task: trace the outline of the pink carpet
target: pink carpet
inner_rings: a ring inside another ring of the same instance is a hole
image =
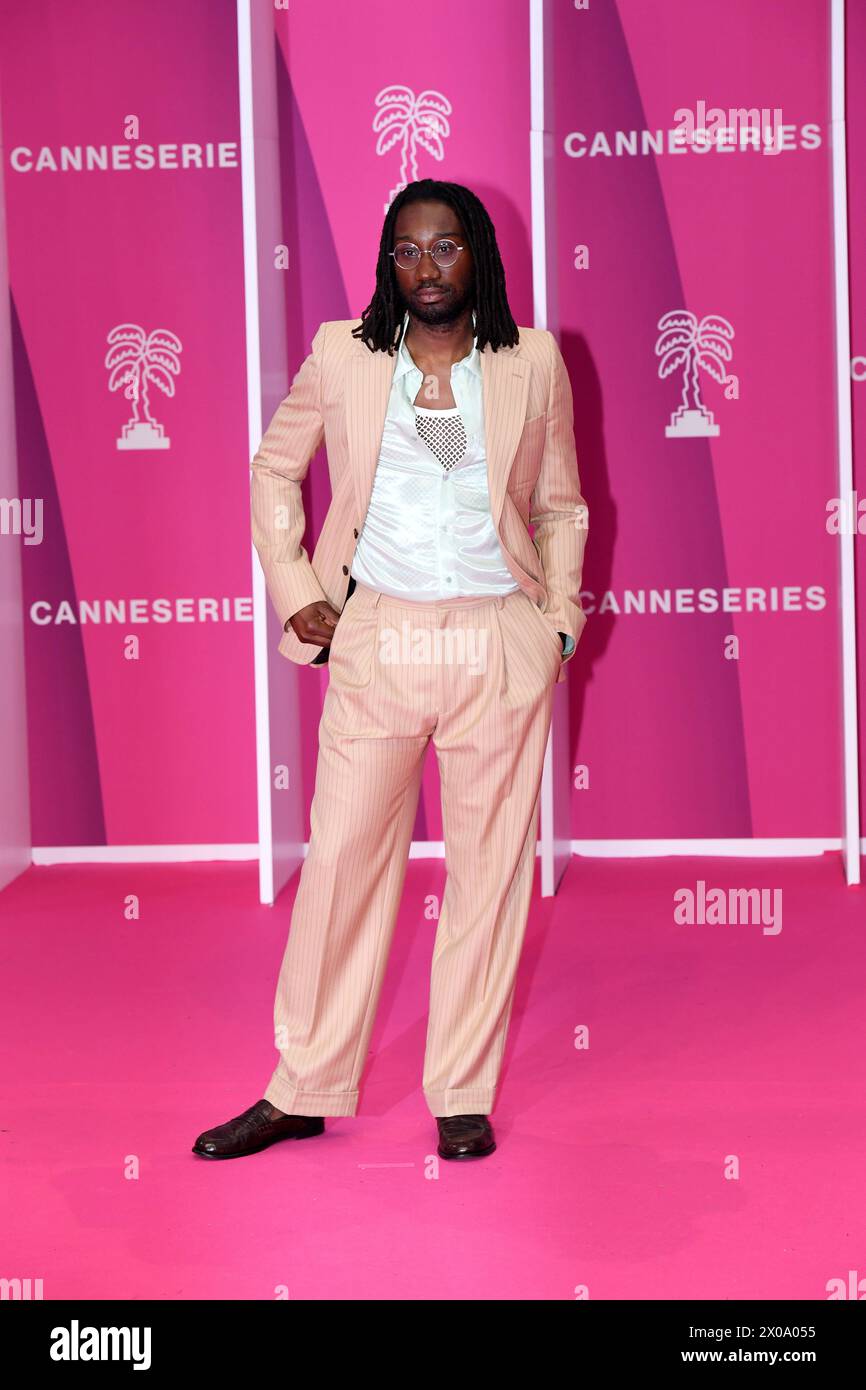
[[[866,1274],[864,1175],[866,1171],[866,898],[844,884],[838,855],[808,860],[573,860],[555,902],[534,900],[494,1123],[499,1147],[492,1157],[468,1164],[435,1162],[435,1127],[420,1090],[428,968],[435,924],[424,918],[425,894],[442,892],[442,862],[411,861],[357,1118],[328,1120],[325,1136],[230,1162],[207,1162],[189,1153],[196,1135],[259,1100],[275,1062],[271,1036],[273,994],[294,895],[294,882],[274,910],[256,906],[256,872],[248,865],[58,867],[31,869],[1,895],[4,1066],[1,1091],[2,1277],[42,1278],[45,1298],[273,1299],[284,1286],[292,1299],[572,1300],[583,1285],[592,1299],[825,1299],[827,1280]],[[783,888],[783,930],[768,936],[759,926],[676,925],[672,894],[701,880],[711,886]],[[130,893],[140,898],[139,921],[123,914]],[[575,1029],[589,1028],[589,1049],[574,1048]],[[740,1177],[725,1177],[734,1155]]]

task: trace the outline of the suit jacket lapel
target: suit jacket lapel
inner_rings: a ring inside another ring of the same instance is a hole
[[[355,339],[355,346],[348,360],[348,377],[346,395],[346,410],[349,462],[354,482],[358,528],[362,525],[368,508],[390,394],[396,358],[383,351],[371,352],[364,343]]]
[[[508,476],[524,425],[531,367],[527,361],[517,356],[519,346],[512,348],[501,348],[495,354],[488,345],[481,353],[487,470],[490,507],[494,525],[497,530],[507,488]]]

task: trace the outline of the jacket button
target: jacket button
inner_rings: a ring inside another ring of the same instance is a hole
[[[357,539],[359,534],[358,530],[353,528],[353,537]]]
[[[348,566],[344,565],[342,567],[342,571],[344,575],[348,575],[349,571]]]

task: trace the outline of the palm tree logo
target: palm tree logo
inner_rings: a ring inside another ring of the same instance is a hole
[[[177,336],[167,330],[157,329],[148,334],[139,325],[124,323],[113,328],[106,337],[110,346],[103,365],[110,371],[109,390],[113,392],[123,388],[124,397],[133,402],[133,413],[116,442],[118,449],[133,450],[166,449],[170,447],[170,439],[164,435],[163,426],[154,419],[150,409],[149,388],[154,385],[168,397],[176,395],[174,379],[180,372],[179,354],[183,347]]]
[[[378,109],[373,121],[373,130],[377,133],[376,154],[383,155],[399,142],[401,158],[398,184],[389,192],[388,201],[383,207],[386,213],[396,194],[407,186],[407,182],[418,180],[417,150],[419,146],[441,163],[444,157],[443,139],[451,134],[448,118],[452,111],[451,102],[440,92],[428,89],[416,97],[410,87],[394,85],[381,89],[374,100]]]
[[[698,374],[700,368],[723,385],[728,375],[725,366],[733,358],[730,341],[734,336],[734,329],[726,319],[717,315],[706,316],[699,321],[692,312],[680,310],[664,314],[657,324],[660,334],[655,345],[655,354],[661,358],[658,371],[659,379],[665,379],[680,366],[683,372],[682,404],[672,415],[665,431],[667,437],[684,438],[718,436],[720,431],[712,412],[701,402]]]

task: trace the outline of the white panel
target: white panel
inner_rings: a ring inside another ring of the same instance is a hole
[[[25,675],[24,662],[22,572],[22,525],[30,525],[19,490],[16,444],[7,243],[3,180],[0,176],[0,495],[11,504],[9,533],[0,537],[0,693],[0,764],[3,773],[0,800],[0,889],[24,871],[31,864],[31,840]],[[0,151],[4,168],[6,160],[0,129]],[[29,499],[31,507],[39,500]]]

